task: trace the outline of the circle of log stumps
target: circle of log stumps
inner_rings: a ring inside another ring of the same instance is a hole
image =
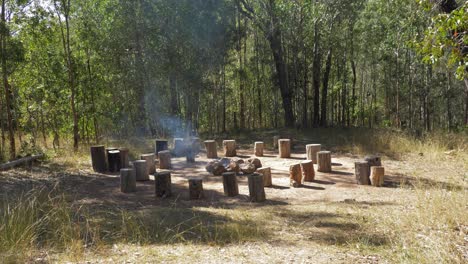
[[[300,163],[301,170],[302,176],[302,181],[305,182],[311,182],[313,181],[315,177],[315,173],[314,169],[313,162],[312,160],[305,160]]]
[[[239,193],[238,185],[237,180],[236,173],[234,172],[226,172],[222,174],[223,180],[223,185],[224,193],[226,196],[233,197],[238,195]]]
[[[270,187],[272,186],[272,182],[271,169],[270,167],[262,167],[257,170],[258,173],[263,175],[264,182],[264,186],[266,187]]]
[[[307,144],[306,146],[307,160],[313,160],[311,161],[315,164],[317,164],[317,154],[320,150],[321,152],[321,144]]]
[[[173,152],[176,157],[180,157],[185,155],[185,148],[186,150],[184,139],[182,138],[174,138],[174,147]]]
[[[144,160],[146,161],[147,171],[148,175],[151,174],[155,173],[156,170],[155,165],[155,154],[151,153],[147,154],[142,154],[140,158],[142,159],[140,160]]]
[[[136,192],[136,174],[134,169],[132,168],[124,168],[120,170],[120,182],[121,192],[125,193]]]
[[[189,191],[190,199],[194,200],[197,199],[202,199],[204,196],[203,187],[203,183],[202,179],[190,179],[188,180],[189,186]]]
[[[96,172],[103,173],[107,171],[107,166],[106,153],[105,146],[101,145],[97,145],[99,146],[91,146],[90,148],[92,163],[93,170]]]
[[[362,161],[364,162],[355,162],[355,173],[356,181],[358,185],[369,185],[370,183],[370,173],[369,175],[370,168],[369,163],[366,161]]]
[[[265,192],[264,187],[264,176],[261,174],[255,173],[248,176],[248,182],[250,201],[253,202],[262,202],[266,200]]]
[[[148,161],[144,160],[136,160],[133,162],[133,166],[135,170],[136,180],[139,181],[145,181],[149,180],[149,176],[146,162]]]
[[[289,139],[279,139],[278,141],[279,153],[279,157],[282,158],[290,158],[291,154],[291,140]]]
[[[110,172],[119,172],[120,170],[121,163],[120,160],[120,151],[118,150],[109,150],[108,153],[108,167]]]
[[[302,177],[301,164],[297,163],[299,164],[294,164],[290,166],[289,170],[290,178],[290,186],[294,187],[296,188],[301,186],[302,184]]]
[[[223,144],[224,156],[227,157],[233,157],[237,155],[236,150],[236,141],[234,140],[223,140]]]
[[[329,151],[319,151],[317,154],[317,163],[318,161],[317,171],[322,172],[330,172],[332,171],[331,160],[331,152]]]
[[[263,155],[264,147],[264,143],[259,141],[260,142],[255,142],[254,145],[254,150],[255,156],[260,157],[264,156]]]
[[[384,176],[385,172],[384,167],[380,166],[371,166],[371,168],[370,181],[372,186],[380,187],[383,186],[384,182]]]
[[[171,155],[170,151],[166,150],[158,153],[159,159],[159,168],[162,169],[170,169],[172,168],[171,159]]]
[[[208,159],[216,159],[218,158],[217,151],[217,145],[215,140],[208,140],[204,141],[204,142],[206,150],[206,155]]]
[[[129,149],[125,148],[121,148],[119,149],[120,153],[120,167],[123,168],[129,168]]]
[[[155,173],[155,193],[156,197],[160,197],[163,198],[171,196],[172,192],[171,191],[171,175],[170,171],[163,171]]]
[[[164,139],[156,139],[155,144],[155,155],[158,155],[159,152],[162,151],[168,150],[168,141]]]

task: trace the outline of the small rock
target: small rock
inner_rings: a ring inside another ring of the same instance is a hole
[[[263,167],[262,166],[262,165],[261,161],[257,158],[252,158],[248,159],[248,162],[252,164],[257,168]]]
[[[231,162],[228,166],[227,170],[230,171],[234,172],[239,173],[240,168],[239,164],[233,161],[231,161]]]
[[[254,164],[250,163],[245,163],[241,165],[240,166],[240,170],[245,174],[251,174],[255,172],[256,170],[256,166]]]
[[[213,172],[213,175],[217,176],[221,176],[222,174],[223,173],[227,171],[227,170],[224,165],[219,162],[218,162],[214,164],[212,174]]]

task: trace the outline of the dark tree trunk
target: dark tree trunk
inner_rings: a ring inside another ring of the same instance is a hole
[[[319,45],[320,38],[318,26],[318,22],[315,22],[314,29],[314,47],[313,70],[313,88],[314,92],[313,109],[313,127],[318,127],[320,120],[320,112],[319,114],[320,108],[320,81],[321,63],[321,59]]]
[[[322,127],[326,127],[327,125],[327,103],[328,85],[331,68],[332,56],[332,49],[330,46],[327,56],[326,66],[323,79],[322,90],[321,105],[320,126]]]

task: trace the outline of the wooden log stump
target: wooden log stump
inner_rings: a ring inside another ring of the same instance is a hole
[[[330,172],[332,171],[331,162],[331,152],[329,151],[319,151],[317,154],[317,158],[318,166],[317,170],[320,172]]]
[[[291,140],[289,139],[280,139],[278,140],[279,150],[279,157],[282,158],[290,158],[291,154]]]
[[[149,176],[146,162],[148,161],[144,160],[135,160],[133,163],[133,167],[135,171],[136,179],[138,181],[147,181],[149,180]]]
[[[321,152],[321,144],[307,144],[306,146],[307,160],[312,160],[313,164],[317,164],[317,154],[320,150]]]
[[[248,176],[248,182],[250,201],[253,202],[262,202],[266,200],[265,192],[264,187],[264,176],[261,174],[255,173]]]
[[[208,159],[216,159],[218,158],[217,151],[217,145],[215,140],[208,140],[204,141],[204,142],[206,150],[206,154]]]
[[[264,143],[262,142],[255,142],[254,145],[254,150],[255,156],[260,157],[264,156],[263,155],[264,147]]]
[[[125,193],[136,192],[136,174],[134,169],[132,168],[122,168],[120,171],[120,182],[121,192]]]
[[[155,153],[157,156],[159,152],[162,151],[168,150],[168,141],[164,139],[156,139],[155,144]]]
[[[102,145],[98,145],[100,146],[91,146],[90,150],[91,154],[92,164],[93,170],[96,172],[103,173],[107,171],[107,164],[105,147]]]
[[[190,179],[188,180],[189,184],[189,189],[190,199],[202,199],[204,196],[203,187],[203,183],[202,179]]]
[[[271,187],[273,185],[272,182],[271,168],[269,167],[264,167],[257,170],[258,173],[263,175],[264,177],[264,187]]]
[[[120,167],[123,168],[129,168],[129,149],[125,148],[121,148],[119,149],[120,153]]]
[[[186,147],[186,145],[183,138],[174,138],[174,147],[173,152],[175,157],[180,157],[185,155]]]
[[[382,166],[381,159],[381,157],[376,155],[369,155],[371,156],[367,156],[363,159],[369,164],[368,175],[372,174],[371,173],[371,167],[374,166]]]
[[[301,165],[299,164],[294,164],[289,167],[290,180],[290,186],[294,187],[296,188],[301,186],[302,184],[302,178]]]
[[[300,163],[302,175],[302,181],[305,182],[312,182],[315,178],[315,173],[314,169],[313,162],[312,160],[306,160]]]
[[[190,139],[190,143],[192,151],[195,154],[193,155],[197,155],[200,151],[201,147],[200,139],[197,137],[193,137],[191,138]]]
[[[155,173],[155,193],[156,197],[166,198],[167,197],[171,196],[171,175],[170,171],[161,171],[157,173]]]
[[[355,177],[358,185],[369,185],[370,183],[370,177],[369,173],[370,169],[369,163],[366,161],[362,162],[355,162]]]
[[[371,166],[371,168],[370,181],[372,186],[380,187],[383,186],[384,182],[384,176],[385,172],[384,167],[380,166]]]
[[[170,169],[172,168],[171,159],[171,155],[170,151],[166,150],[158,153],[159,159],[159,168],[162,169]]]
[[[108,164],[109,172],[119,172],[120,170],[120,151],[118,150],[112,150],[108,151]]]
[[[155,162],[155,154],[151,153],[147,154],[142,154],[140,158],[142,159],[140,160],[146,160],[146,164],[148,173],[149,175],[155,173],[156,169]]]
[[[238,195],[239,193],[237,180],[236,173],[232,172],[226,172],[222,174],[223,178],[223,183],[224,193],[226,196],[233,197]]]
[[[236,141],[234,140],[223,140],[223,144],[224,156],[227,157],[232,157],[236,156]]]

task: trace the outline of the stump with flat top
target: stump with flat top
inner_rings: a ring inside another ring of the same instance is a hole
[[[307,160],[313,160],[311,161],[315,164],[317,164],[317,154],[320,150],[321,152],[321,144],[307,144],[306,146]]]
[[[155,144],[155,153],[157,156],[159,152],[162,151],[168,150],[168,141],[164,139],[156,139]]]
[[[100,146],[91,146],[90,150],[91,154],[92,164],[93,170],[96,172],[103,173],[107,171],[107,164],[105,147],[102,145],[98,145]]]
[[[294,164],[289,167],[290,182],[290,186],[295,187],[300,187],[302,184],[302,178],[301,165],[299,164]]]
[[[263,155],[264,147],[264,143],[262,142],[255,142],[254,145],[254,150],[255,156],[260,157],[264,156]]]
[[[132,168],[122,168],[120,171],[120,182],[121,192],[125,193],[136,192],[136,177],[135,170]]]
[[[108,167],[110,172],[119,172],[120,170],[120,151],[118,150],[112,150],[108,151]]]
[[[135,160],[133,163],[133,167],[135,171],[136,179],[138,181],[145,181],[149,180],[149,176],[147,167],[146,160]]]
[[[120,164],[121,168],[129,168],[129,149],[125,148],[121,148],[119,149],[120,153]]]
[[[265,192],[264,187],[264,176],[261,174],[255,173],[248,176],[248,182],[250,201],[253,202],[262,202],[266,200]]]
[[[385,172],[384,167],[380,166],[371,166],[371,168],[370,181],[372,186],[380,187],[383,186],[384,182],[384,176]]]
[[[155,174],[155,193],[156,197],[161,197],[163,198],[171,196],[171,175],[170,171],[161,171],[156,173]]]
[[[233,197],[238,195],[239,193],[238,185],[237,180],[236,173],[232,172],[226,172],[222,174],[223,179],[223,183],[224,193],[226,196]]]
[[[204,142],[206,150],[206,155],[208,159],[214,159],[218,158],[217,151],[217,145],[215,140],[208,140],[204,141]]]
[[[271,169],[270,167],[263,167],[259,169],[258,168],[257,173],[264,175],[264,187],[270,187],[272,186],[272,182]]]
[[[370,179],[369,175],[370,167],[368,162],[366,161],[362,161],[364,162],[355,162],[355,175],[356,181],[358,185],[369,185],[370,183]]]
[[[174,143],[173,141],[174,147],[173,152],[175,157],[180,157],[185,155],[186,147],[186,145],[183,138],[174,138]]]
[[[290,158],[291,154],[291,140],[289,139],[280,139],[278,140],[279,156],[281,158]]]
[[[155,173],[156,169],[155,162],[155,154],[151,153],[147,154],[142,154],[140,158],[142,159],[140,160],[146,160],[147,170],[148,170],[148,174],[152,174]]]
[[[369,176],[371,173],[370,167],[371,168],[373,166],[382,166],[381,159],[381,157],[376,155],[369,155],[371,156],[366,156],[364,159],[364,161],[368,162],[369,166],[368,173]]]
[[[188,180],[189,184],[189,191],[190,199],[202,199],[204,195],[203,190],[203,183],[202,179],[190,179]]]
[[[312,160],[305,160],[300,163],[302,175],[302,181],[305,182],[311,182],[313,181],[315,177],[315,173],[313,164]]]
[[[319,151],[317,154],[317,163],[318,161],[317,171],[322,172],[330,172],[332,171],[331,162],[331,152],[329,151]]]
[[[236,150],[236,141],[234,140],[223,140],[223,144],[224,156],[227,157],[233,157],[237,155]]]
[[[172,168],[171,159],[171,155],[170,151],[166,150],[158,153],[159,159],[159,168],[162,169],[170,169]]]

